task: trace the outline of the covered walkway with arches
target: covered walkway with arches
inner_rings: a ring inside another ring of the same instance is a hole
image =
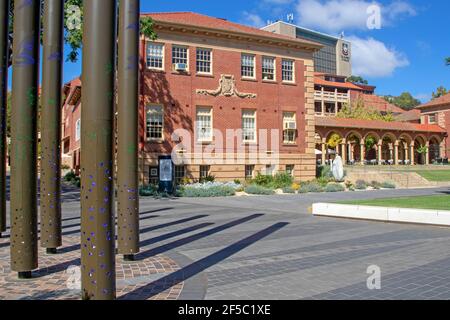
[[[428,165],[434,163],[443,158],[448,158],[445,148],[447,136],[446,131],[437,125],[427,125],[404,122],[389,122],[374,120],[351,119],[316,117],[316,148],[321,153],[317,158],[318,164],[328,163],[335,154],[339,154],[345,163],[351,165],[357,164],[366,165]]]

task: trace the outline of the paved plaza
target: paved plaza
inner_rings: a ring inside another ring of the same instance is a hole
[[[117,288],[129,288],[120,292],[120,299],[310,299],[450,299],[450,230],[446,228],[312,217],[308,210],[312,203],[351,199],[364,199],[449,193],[450,188],[436,189],[405,190],[323,194],[293,195],[259,197],[241,197],[209,199],[160,199],[146,198],[141,200],[141,230],[142,252],[138,255],[136,264],[157,264],[161,261],[170,261],[166,267],[151,267],[158,272],[137,273],[134,278],[126,278],[127,268],[118,263],[122,271]],[[72,248],[71,255],[79,255],[76,242],[79,234],[79,196],[77,190],[69,189],[64,192],[63,214],[64,224],[63,233]],[[15,287],[16,293],[2,298],[27,299],[27,292],[19,289],[26,286],[45,291],[48,287],[14,281],[9,274],[0,283],[1,287]],[[381,290],[371,290],[367,288],[368,266],[378,266],[381,271]],[[0,242],[2,265],[9,262],[9,241],[7,237]],[[58,276],[54,283],[64,284],[67,275],[62,269]],[[59,297],[41,292],[34,296],[43,299]],[[40,258],[46,265],[40,268],[50,268],[48,258]],[[128,268],[132,272],[140,269],[137,265]],[[9,273],[5,268],[0,268],[3,273]]]

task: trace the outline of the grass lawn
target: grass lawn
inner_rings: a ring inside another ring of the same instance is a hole
[[[450,210],[450,195],[438,195],[434,196],[408,197],[367,200],[348,201],[338,202],[341,204],[360,205],[371,206],[394,207],[402,208],[423,209],[446,210]]]
[[[417,173],[427,180],[437,182],[443,182],[450,181],[450,170],[429,170],[425,171],[417,171]]]

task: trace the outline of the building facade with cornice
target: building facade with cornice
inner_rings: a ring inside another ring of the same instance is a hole
[[[187,12],[175,13],[157,13],[148,15],[155,21],[156,41],[141,39],[141,69],[140,165],[142,178],[145,182],[157,180],[158,157],[171,154],[175,147],[182,162],[175,169],[177,180],[183,175],[194,181],[211,174],[218,180],[246,179],[259,173],[289,171],[299,180],[309,180],[315,177],[314,132],[314,112],[313,53],[320,49],[321,45],[311,41],[296,39],[237,24],[224,20]],[[280,159],[276,164],[264,160],[251,158],[256,148],[260,156]],[[226,131],[235,131],[231,143]],[[176,132],[181,130],[189,134],[180,138]]]

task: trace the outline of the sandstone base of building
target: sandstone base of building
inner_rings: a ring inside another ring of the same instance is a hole
[[[199,181],[202,169],[208,168],[208,174],[215,177],[215,181],[228,182],[236,180],[244,181],[247,178],[246,173],[246,166],[253,166],[253,174],[255,177],[258,173],[265,174],[269,166],[272,173],[285,172],[289,169],[293,168],[292,174],[294,177],[295,181],[303,182],[313,180],[316,176],[316,160],[314,156],[303,154],[282,154],[275,165],[267,165],[263,163],[255,164],[249,159],[235,157],[233,161],[227,161],[232,164],[223,163],[217,164],[209,160],[186,162],[179,165],[184,167],[185,177],[191,181]],[[150,154],[143,157],[139,157],[139,170],[140,184],[146,185],[153,182],[157,177],[155,174],[158,168],[158,160],[160,156],[164,156],[165,154]],[[188,154],[184,156],[188,159]]]

